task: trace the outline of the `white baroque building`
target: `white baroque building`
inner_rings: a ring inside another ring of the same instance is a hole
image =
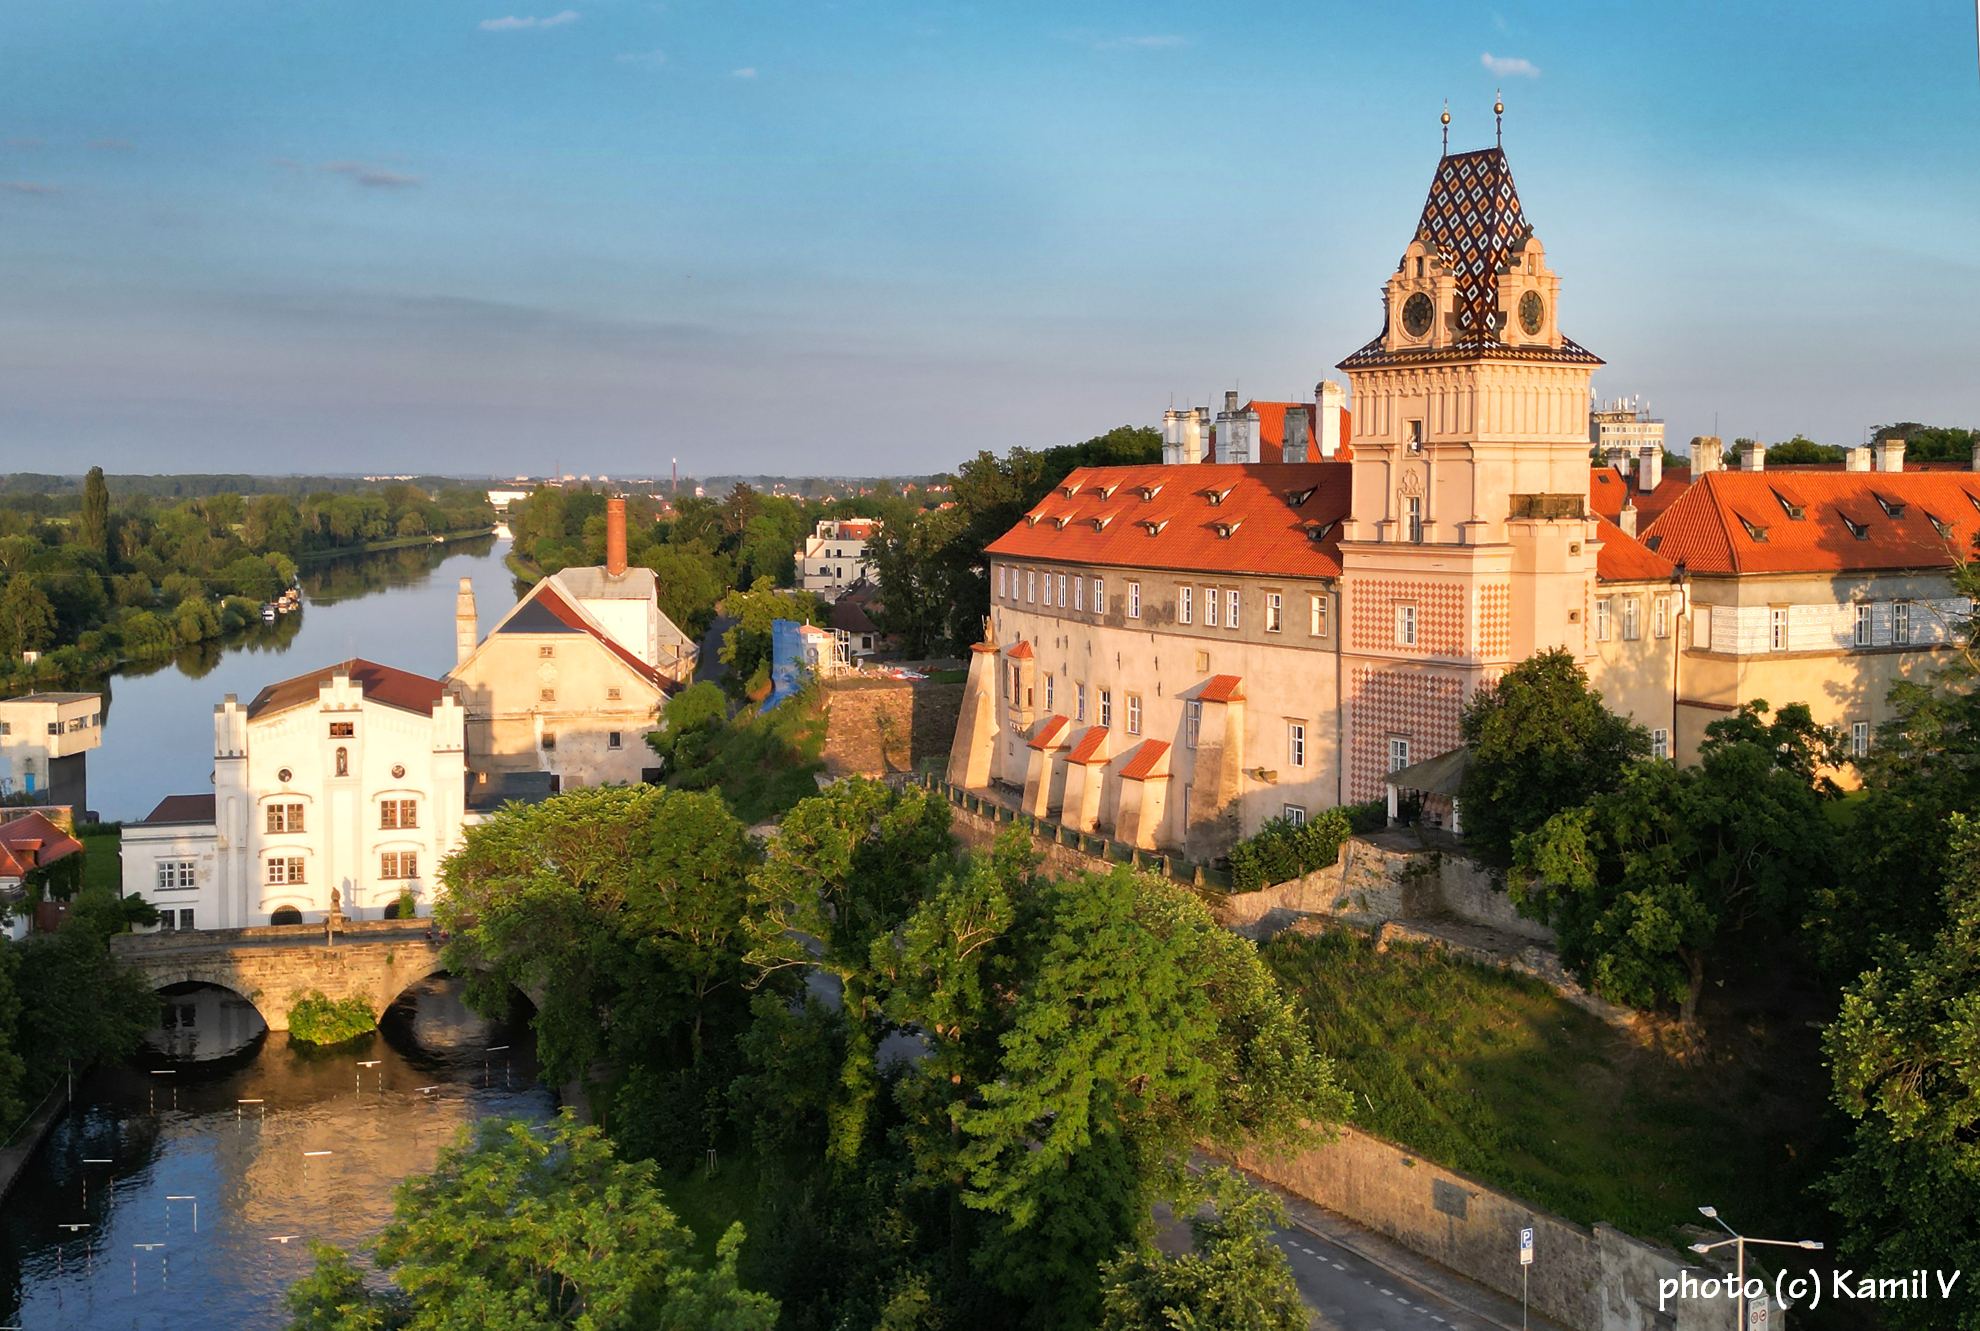
[[[173,928],[222,928],[323,921],[335,901],[349,919],[390,918],[409,895],[418,914],[429,914],[440,862],[461,841],[468,778],[465,711],[443,681],[355,658],[268,686],[245,705],[229,694],[214,712],[213,795],[168,797],[143,821],[126,828],[123,840],[123,887],[158,906]]]

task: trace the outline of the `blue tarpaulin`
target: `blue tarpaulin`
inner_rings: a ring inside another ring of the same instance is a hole
[[[799,622],[779,618],[772,623],[772,639],[771,692],[759,710],[767,712],[798,691],[802,683],[804,664]]]

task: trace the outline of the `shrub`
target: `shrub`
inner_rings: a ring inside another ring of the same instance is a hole
[[[1253,836],[1237,843],[1229,854],[1234,892],[1251,891],[1293,879],[1335,863],[1340,847],[1350,834],[1349,817],[1339,808],[1323,810],[1299,825],[1286,818],[1271,819]]]
[[[376,1019],[364,999],[354,997],[332,1001],[320,991],[312,989],[292,996],[288,1033],[293,1041],[321,1045],[338,1044],[361,1036],[376,1028]]]
[[[1387,825],[1387,807],[1385,799],[1376,799],[1359,804],[1344,806],[1341,811],[1346,815],[1351,833],[1355,835],[1362,835],[1383,830]]]

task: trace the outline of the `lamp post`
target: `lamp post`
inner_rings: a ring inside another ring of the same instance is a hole
[[[1812,1251],[1821,1251],[1824,1245],[1814,1240],[1780,1240],[1753,1238],[1739,1234],[1721,1218],[1716,1208],[1711,1206],[1699,1206],[1699,1213],[1718,1224],[1731,1237],[1711,1243],[1695,1243],[1689,1246],[1694,1253],[1706,1254],[1730,1244],[1736,1247],[1736,1278],[1738,1285],[1736,1331],[1747,1331],[1748,1324],[1744,1274],[1745,1246],[1749,1244],[1795,1248]]]

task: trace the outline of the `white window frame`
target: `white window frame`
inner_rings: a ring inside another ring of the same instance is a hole
[[[1200,700],[1185,700],[1185,747],[1194,750],[1197,746],[1201,728],[1202,704]]]
[[[1204,600],[1204,627],[1219,627],[1220,603],[1217,588],[1206,588]]]
[[[1178,620],[1180,624],[1188,625],[1193,623],[1193,610],[1194,590],[1192,586],[1184,585],[1179,588],[1178,615]]]
[[[1417,646],[1418,640],[1417,607],[1412,603],[1399,603],[1394,606],[1395,620],[1395,645],[1409,647]]]
[[[181,858],[157,861],[155,869],[155,888],[160,891],[175,891],[197,888],[197,860]]]
[[[1048,713],[1052,712],[1054,707],[1055,687],[1055,675],[1048,673],[1045,677],[1044,683],[1045,691],[1045,706]]]
[[[1612,629],[1612,597],[1598,597],[1595,602],[1596,640],[1600,642],[1610,641]]]
[[[1903,646],[1911,644],[1911,604],[1907,601],[1894,601],[1891,606],[1892,616],[1892,645]]]
[[[1410,543],[1421,544],[1424,540],[1424,527],[1422,498],[1418,496],[1409,496],[1406,500],[1405,516],[1407,539]]]
[[[1667,728],[1658,727],[1652,729],[1650,756],[1655,759],[1669,759],[1669,733]]]
[[[997,593],[999,599],[1006,599],[1008,595],[1008,567],[1000,564],[997,569],[998,574]]]
[[[1310,619],[1309,636],[1316,637],[1325,636],[1328,630],[1327,596],[1323,593],[1310,595]]]
[[[1856,602],[1854,608],[1853,645],[1857,647],[1869,647],[1874,645],[1874,608],[1869,602]]]
[[[1142,733],[1142,702],[1141,695],[1134,693],[1125,694],[1127,734],[1137,736]]]
[[[1302,721],[1288,721],[1287,726],[1287,752],[1289,765],[1294,768],[1303,769],[1306,765],[1306,724]]]
[[[1084,578],[1074,577],[1072,590],[1074,598],[1073,609],[1083,612],[1085,608],[1085,582]]]
[[[1659,594],[1653,598],[1653,638],[1664,639],[1670,635],[1670,608],[1669,595]]]
[[[1141,585],[1138,580],[1128,580],[1127,585],[1127,605],[1126,618],[1137,619],[1141,617],[1141,605],[1140,601]]]
[[[1411,741],[1409,736],[1390,735],[1388,739],[1388,763],[1387,772],[1391,773],[1402,770],[1411,765]]]
[[[1105,610],[1105,590],[1103,578],[1096,576],[1091,579],[1091,591],[1092,611],[1096,614],[1103,614]]]
[[[1111,691],[1105,688],[1098,690],[1097,703],[1097,724],[1103,728],[1111,728],[1112,712]]]
[[[1241,594],[1239,589],[1228,589],[1226,602],[1227,614],[1227,622],[1226,627],[1231,630],[1239,629],[1240,616]]]
[[[1279,592],[1266,593],[1265,618],[1265,631],[1269,633],[1281,633],[1283,625],[1283,597]]]
[[[299,856],[270,856],[265,861],[264,885],[275,886],[300,885],[306,883],[306,869],[304,858]]]
[[[1282,817],[1294,827],[1301,827],[1305,825],[1307,818],[1307,811],[1304,806],[1288,803],[1284,803],[1282,807]]]
[[[1851,756],[1859,758],[1867,756],[1870,742],[1870,724],[1866,719],[1851,722],[1849,743]]]
[[[1026,569],[1025,574],[1025,599],[1027,603],[1036,603],[1036,570]]]
[[[1789,642],[1789,617],[1788,608],[1783,606],[1769,607],[1769,651],[1787,651]]]
[[[1086,714],[1086,687],[1084,683],[1075,683],[1075,720],[1084,721]]]
[[[1057,576],[1057,606],[1061,609],[1065,609],[1067,602],[1067,575],[1060,572]]]
[[[1638,597],[1631,595],[1622,598],[1622,639],[1627,642],[1637,641],[1640,637],[1640,602]]]

